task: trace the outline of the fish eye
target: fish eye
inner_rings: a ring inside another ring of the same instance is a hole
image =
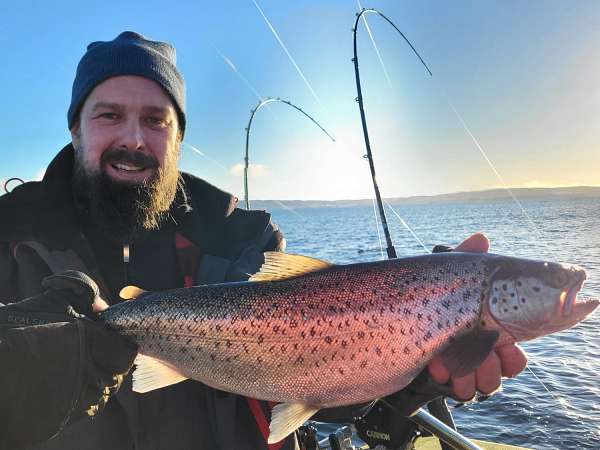
[[[563,286],[569,282],[569,277],[568,273],[564,270],[557,270],[553,278],[554,278],[554,282],[558,284],[559,286]]]

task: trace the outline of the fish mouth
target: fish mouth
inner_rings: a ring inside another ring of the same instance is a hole
[[[589,314],[599,305],[600,301],[599,299],[589,296],[578,295],[585,281],[586,277],[585,272],[581,271],[579,274],[578,279],[573,282],[571,286],[562,291],[560,296],[562,307],[562,317],[566,319],[570,318],[575,319],[583,318]]]

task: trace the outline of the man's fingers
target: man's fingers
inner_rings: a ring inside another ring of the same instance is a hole
[[[92,310],[94,313],[98,313],[103,311],[109,307],[108,303],[100,297],[98,295],[94,301],[92,306]]]
[[[479,367],[477,368],[476,375],[476,380],[477,390],[485,394],[490,394],[500,388],[501,384],[501,361],[496,352],[492,351]]]
[[[444,365],[441,357],[436,357],[432,359],[428,365],[429,374],[430,374],[434,382],[443,385],[447,383],[450,379],[450,373]]]
[[[501,362],[502,376],[513,378],[522,371],[523,371],[527,363],[527,355],[521,347],[515,344],[510,344],[495,348],[495,350]]]
[[[476,377],[474,373],[472,373],[462,377],[456,377],[452,378],[452,388],[455,396],[458,400],[465,401],[469,401],[475,397],[476,391]]]
[[[488,239],[484,234],[480,233],[476,233],[471,236],[464,241],[455,248],[454,251],[465,252],[473,252],[484,253],[488,251],[490,246],[490,243]]]

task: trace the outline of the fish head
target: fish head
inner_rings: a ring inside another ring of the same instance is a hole
[[[496,261],[490,272],[491,276],[489,287],[489,293],[485,307],[488,316],[517,341],[524,341],[570,328],[582,320],[598,306],[600,300],[592,298],[585,298],[577,295],[581,289],[586,278],[586,272],[579,267],[557,263],[503,257]]]

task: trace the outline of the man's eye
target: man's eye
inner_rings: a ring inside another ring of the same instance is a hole
[[[153,127],[157,127],[162,128],[168,125],[167,120],[159,117],[149,117],[146,119],[148,124]]]
[[[111,120],[115,120],[118,119],[118,114],[114,113],[101,113],[98,117],[105,119]]]

